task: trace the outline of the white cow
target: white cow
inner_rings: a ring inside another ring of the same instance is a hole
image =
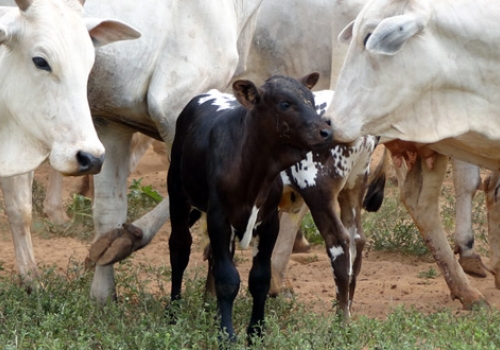
[[[102,166],[104,149],[98,138],[92,123],[86,95],[87,80],[94,61],[94,49],[89,31],[95,43],[106,44],[111,38],[122,39],[129,35],[138,36],[137,32],[119,23],[94,19],[82,20],[82,7],[77,1],[16,0],[17,7],[0,7],[0,105],[0,176],[11,176],[32,171],[48,158],[55,169],[67,175],[76,175],[98,172]]]
[[[170,148],[173,138],[176,118],[186,103],[195,95],[211,88],[225,89],[236,71],[244,69],[246,57],[255,26],[255,21],[261,0],[223,0],[215,2],[203,0],[141,1],[141,7],[133,0],[95,1],[85,3],[85,12],[90,15],[109,15],[127,21],[141,30],[143,34],[140,40],[107,47],[98,51],[95,65],[89,81],[89,100],[97,131],[106,149],[106,161],[100,174],[95,176],[94,217],[97,234],[97,239],[89,254],[97,263],[90,294],[101,302],[116,296],[112,262],[147,244],[169,217],[168,197],[152,211],[133,223],[139,230],[126,230],[131,226],[121,227],[126,220],[127,198],[126,193],[129,170],[130,142],[135,131],[140,131],[151,136],[161,137]]]
[[[76,1],[44,0],[17,0],[14,7],[0,7],[0,99],[0,176],[9,176],[0,179],[5,198],[5,208],[11,223],[15,244],[17,265],[22,276],[30,279],[29,275],[36,272],[29,231],[31,212],[31,185],[32,175],[12,176],[32,171],[47,158],[55,169],[67,175],[97,173],[101,168],[105,150],[98,138],[92,122],[87,99],[87,80],[94,61],[94,45],[103,45],[118,40],[137,38],[140,34],[129,26],[117,21],[88,18],[83,21],[81,4]]]
[[[336,92],[330,112],[336,136],[339,141],[349,142],[366,133],[378,134],[388,139],[399,139],[421,143],[423,152],[434,151],[496,170],[500,168],[500,158],[497,149],[500,145],[500,89],[500,48],[498,44],[500,37],[500,3],[482,0],[472,2],[463,0],[433,1],[371,0],[363,9],[354,23],[347,27],[340,36],[343,41],[350,41],[349,50],[336,86]],[[410,171],[405,184],[405,203],[426,241],[435,248],[433,254],[450,288],[453,297],[459,298],[465,307],[484,302],[484,296],[472,287],[455,260],[442,231],[438,213],[438,192],[446,167],[448,157],[436,156],[433,172],[424,164],[420,163]]]
[[[164,139],[169,148],[173,139],[175,122],[178,114],[192,96],[212,88],[225,89],[234,74],[245,69],[247,54],[254,31],[257,13],[262,0],[225,0],[216,2],[175,0],[167,2],[142,1],[140,7],[132,0],[112,0],[102,1],[92,0],[85,3],[85,16],[108,16],[125,20],[141,30],[143,36],[133,44],[124,42],[99,49],[96,53],[96,61],[89,79],[88,94],[92,115],[100,138],[106,149],[106,161],[100,175],[95,177],[94,216],[97,235],[91,254],[100,264],[108,264],[149,243],[159,229],[169,217],[168,197],[151,212],[133,223],[138,229],[127,230],[121,228],[126,218],[126,181],[129,171],[132,135],[138,131],[158,139]],[[36,273],[29,228],[31,220],[31,174],[3,179],[4,200],[13,209],[8,211],[13,232],[17,266],[23,277]],[[90,294],[101,302],[114,297],[115,291],[113,266],[97,265]],[[97,239],[112,230],[101,239]]]

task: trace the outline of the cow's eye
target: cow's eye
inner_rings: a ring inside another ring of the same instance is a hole
[[[278,106],[280,110],[284,111],[288,109],[291,105],[289,102],[283,101],[281,102],[279,102]]]
[[[50,72],[52,71],[51,67],[45,59],[41,57],[33,57],[33,59],[32,60],[36,68]]]
[[[365,37],[363,41],[363,46],[366,47],[367,40],[368,40],[372,33],[368,33]]]

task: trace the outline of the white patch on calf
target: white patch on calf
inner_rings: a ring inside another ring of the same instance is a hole
[[[213,106],[218,106],[217,112],[218,111],[229,109],[233,109],[238,105],[234,103],[236,100],[234,96],[230,94],[221,92],[216,89],[212,89],[207,92],[207,96],[199,99],[198,104],[201,105],[211,100]]]
[[[244,235],[240,242],[240,246],[243,250],[244,249],[248,248],[249,245],[253,236],[253,230],[259,225],[256,223],[257,219],[259,210],[256,206],[254,206],[250,215]]]
[[[302,189],[307,187],[311,187],[316,185],[316,178],[318,173],[318,169],[324,165],[313,161],[313,155],[310,151],[303,160],[291,167],[291,173],[293,177],[294,182]]]
[[[282,171],[280,174],[283,184],[283,186],[290,186],[292,184],[290,179],[287,174],[286,171]]]
[[[344,254],[344,251],[342,247],[340,246],[336,246],[338,247],[333,246],[333,247],[329,249],[331,256],[331,261],[334,262],[340,255]]]

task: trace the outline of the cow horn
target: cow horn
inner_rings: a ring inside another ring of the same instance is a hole
[[[34,0],[15,0],[15,1],[17,5],[20,9],[22,11],[26,11],[31,5],[33,1]]]
[[[85,0],[77,0],[81,3],[82,7],[83,7],[85,3]]]

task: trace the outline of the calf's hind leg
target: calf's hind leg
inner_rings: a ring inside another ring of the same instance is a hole
[[[366,181],[364,176],[357,176],[353,186],[346,184],[339,195],[338,200],[341,212],[341,219],[346,229],[348,230],[350,239],[349,242],[349,292],[348,297],[349,309],[350,311],[353,299],[356,286],[357,278],[361,270],[362,258],[362,253],[366,239],[363,231],[361,219],[361,211],[364,191],[366,186]]]

